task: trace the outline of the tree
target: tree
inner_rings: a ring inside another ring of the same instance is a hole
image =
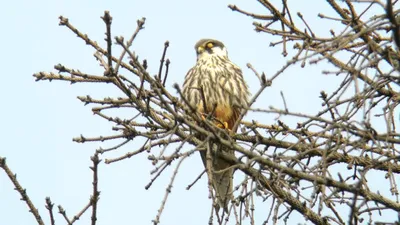
[[[221,156],[235,168],[235,196],[228,213],[211,211],[210,222],[221,224],[228,218],[239,224],[244,218],[249,218],[251,224],[255,223],[255,208],[268,208],[270,212],[259,215],[266,223],[286,221],[294,214],[298,213],[314,224],[356,224],[365,222],[378,224],[381,219],[376,217],[381,213],[394,216],[385,222],[396,222],[395,216],[400,210],[397,184],[400,174],[398,145],[400,135],[396,128],[398,124],[399,80],[399,66],[400,24],[391,1],[345,1],[341,4],[332,0],[326,1],[336,14],[319,14],[320,19],[336,24],[337,30],[330,29],[329,35],[315,34],[306,16],[299,13],[294,15],[287,0],[274,4],[269,1],[259,0],[261,6],[268,11],[268,15],[259,15],[245,11],[234,5],[229,6],[232,10],[256,19],[253,25],[256,31],[273,36],[276,40],[270,46],[282,47],[282,54],[290,59],[274,74],[259,73],[251,64],[247,65],[259,79],[259,87],[250,102],[256,102],[261,94],[290,68],[300,63],[302,67],[315,64],[326,65],[321,75],[336,76],[338,84],[334,91],[320,91],[321,107],[318,112],[298,112],[290,110],[283,95],[284,108],[273,107],[255,108],[251,106],[242,114],[254,112],[278,116],[274,124],[265,124],[252,120],[250,114],[242,121],[240,130],[236,135],[230,136],[193,112],[184,110],[179,83],[174,86],[175,91],[165,87],[165,81],[168,77],[169,60],[165,58],[170,43],[166,41],[158,75],[152,76],[147,70],[147,60],[141,60],[131,46],[137,35],[144,28],[145,18],[138,20],[136,30],[129,40],[119,37],[115,38],[116,45],[124,50],[120,56],[114,56],[110,14],[106,11],[102,18],[106,26],[106,47],[102,47],[78,30],[64,17],[60,17],[60,25],[65,26],[96,50],[95,57],[104,69],[104,74],[92,75],[59,64],[55,66],[57,73],[41,72],[33,74],[37,81],[56,80],[78,83],[102,83],[115,86],[120,90],[120,97],[114,98],[105,96],[100,100],[86,95],[78,97],[83,103],[93,105],[92,112],[111,123],[116,134],[111,136],[91,137],[79,136],[73,140],[79,142],[119,140],[118,144],[110,148],[97,150],[93,156],[93,193],[90,201],[83,211],[71,219],[59,208],[69,224],[74,223],[87,209],[92,208],[92,224],[96,224],[97,208],[99,193],[97,184],[99,159],[111,151],[133,141],[143,141],[135,151],[103,161],[109,163],[124,160],[139,154],[147,154],[154,165],[154,174],[147,188],[169,167],[173,167],[174,171],[154,223],[158,224],[176,176],[184,160],[202,150],[203,143],[209,140],[236,151],[236,157],[211,149],[213,153]],[[38,224],[44,224],[35,207],[8,167],[4,158],[0,158],[0,166],[8,175],[36,218]],[[116,112],[125,107],[138,113],[135,117],[115,116],[109,112]],[[387,190],[375,190],[374,181],[385,183]],[[192,176],[195,184],[208,170],[196,176]],[[53,203],[47,198],[47,206],[51,216]],[[195,137],[199,133],[208,138],[203,142]],[[286,117],[297,122],[293,125],[285,122]]]

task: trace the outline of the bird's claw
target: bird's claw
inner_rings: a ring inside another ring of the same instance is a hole
[[[222,121],[224,122],[219,122],[215,125],[219,128],[224,129],[228,131],[229,132],[231,132],[231,129],[229,129],[228,124],[226,121]]]
[[[218,127],[222,129],[228,129],[228,123],[224,121],[225,122],[219,122],[215,125]]]
[[[229,132],[232,130],[230,128],[229,130],[228,123],[229,122],[223,121],[217,121],[219,120],[215,121],[214,123],[218,128],[225,129]],[[202,120],[207,120],[206,116],[204,115],[206,114],[202,114],[200,115]]]

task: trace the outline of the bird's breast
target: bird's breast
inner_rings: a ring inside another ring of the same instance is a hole
[[[195,67],[190,70],[185,79],[183,95],[189,102],[193,106],[197,108],[199,112],[205,113],[214,111],[214,115],[218,118],[225,121],[231,117],[233,113],[231,108],[236,105],[242,105],[242,101],[248,97],[242,95],[247,92],[247,86],[244,82],[239,68],[228,61],[213,58],[206,61],[200,60],[197,63]],[[205,110],[204,103],[207,105]]]

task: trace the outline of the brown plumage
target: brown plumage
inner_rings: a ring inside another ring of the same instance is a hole
[[[185,78],[183,89],[183,96],[191,106],[195,108],[200,114],[214,112],[213,117],[216,124],[227,124],[226,128],[236,133],[236,130],[232,130],[239,116],[242,109],[248,105],[248,97],[250,94],[246,83],[243,78],[241,69],[230,61],[228,57],[226,48],[222,42],[211,39],[202,39],[196,43],[195,48],[197,55],[197,62],[195,66],[189,70]],[[217,172],[227,168],[231,165],[219,157],[212,157],[212,183],[219,206],[224,208],[227,212],[229,202],[232,198],[233,169],[229,169],[221,173]],[[207,150],[199,151],[205,167],[206,163]],[[217,151],[226,151],[226,153],[234,155],[234,150],[221,148]],[[204,102],[200,90],[201,86],[206,104],[206,112],[204,109]]]

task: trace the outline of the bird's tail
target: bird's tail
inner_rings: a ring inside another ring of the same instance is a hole
[[[221,158],[217,156],[212,158],[212,185],[215,191],[217,202],[219,207],[223,208],[228,213],[228,205],[230,201],[233,197],[232,190],[233,192],[233,169],[228,167],[232,166]],[[206,151],[200,151],[204,165],[207,166],[206,157]]]
[[[225,212],[228,212],[228,203],[232,200],[233,194],[232,195],[233,185],[233,170],[224,160],[217,157],[216,157],[217,158],[214,160],[218,162],[212,164],[214,164],[213,179],[213,184],[216,194],[216,196],[219,206],[225,210]]]

